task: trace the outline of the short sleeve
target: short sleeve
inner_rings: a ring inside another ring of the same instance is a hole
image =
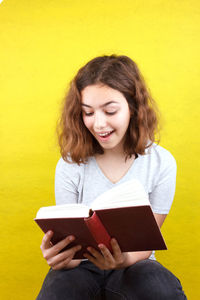
[[[59,205],[61,204],[76,203],[78,202],[78,187],[80,178],[79,173],[75,164],[65,162],[61,157],[57,164],[55,174],[55,196],[56,204]]]
[[[170,210],[174,198],[176,183],[176,177],[177,167],[176,162],[174,158],[171,154],[171,153],[164,149],[163,148],[163,151],[164,152],[160,153],[159,161],[160,159],[159,166],[159,170],[157,175],[157,179],[154,187],[152,191],[149,196],[150,202],[154,213],[164,214],[168,214]]]

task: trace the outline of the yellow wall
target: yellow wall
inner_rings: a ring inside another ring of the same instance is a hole
[[[200,11],[200,2],[196,0],[185,1],[171,0],[126,1],[64,0],[4,0],[0,5],[0,126],[1,157],[0,188],[1,203],[0,212],[1,244],[0,251],[1,264],[0,271],[1,275],[0,286],[1,299],[35,299],[48,268],[42,258],[39,246],[43,235],[33,221],[36,211],[41,206],[54,204],[54,171],[59,155],[54,132],[59,109],[59,104],[66,90],[68,83],[79,67],[90,59],[98,55],[115,53],[128,55],[138,63],[164,116],[161,145],[169,149],[176,158],[178,166],[177,189],[173,207],[163,227],[163,231],[169,250],[158,254],[158,259],[179,277],[190,300],[200,299],[199,285],[200,271],[199,252],[200,246],[199,213],[200,203],[198,195],[200,191],[199,176],[199,96],[200,43],[199,39]]]

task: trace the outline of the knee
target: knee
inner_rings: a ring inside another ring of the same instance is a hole
[[[132,282],[134,286],[134,292],[138,297],[139,299],[166,300],[171,299],[177,300],[186,299],[179,280],[168,270],[161,265],[155,261],[147,260],[148,261],[143,261],[135,265],[135,268],[133,268],[133,273]]]
[[[98,285],[93,278],[92,274],[83,272],[82,268],[73,268],[75,269],[62,270],[58,271],[50,270],[46,277],[39,295],[38,296],[37,300],[61,300],[66,299],[64,300],[81,299],[92,299],[94,294],[96,294],[99,289]]]
[[[51,269],[47,275],[45,279],[39,294],[36,300],[46,300],[50,299],[54,300],[63,299],[69,299],[71,298],[67,298],[66,294],[69,290],[72,294],[73,292],[75,280],[74,282],[72,279],[73,276],[64,276],[64,272],[62,271],[55,271]]]

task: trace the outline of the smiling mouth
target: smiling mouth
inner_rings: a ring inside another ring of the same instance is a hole
[[[101,133],[96,133],[101,139],[105,139],[109,137],[114,131],[113,129],[112,131]]]
[[[97,134],[102,137],[102,136],[106,136],[110,135],[113,131],[108,131],[110,132],[102,133]]]

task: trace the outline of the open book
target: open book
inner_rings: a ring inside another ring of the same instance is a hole
[[[91,207],[80,204],[70,204],[44,207],[40,208],[34,220],[44,232],[51,230],[54,232],[51,242],[55,244],[69,235],[74,235],[76,238],[66,249],[78,244],[82,245],[82,249],[76,253],[74,259],[83,258],[83,253],[87,252],[86,247],[91,246],[98,250],[98,244],[101,243],[105,244],[111,252],[110,239],[115,236],[119,244],[122,252],[135,251],[158,250],[167,249],[163,238],[154,216],[146,193],[141,183],[138,180],[134,179],[114,187],[101,195],[94,200]]]

